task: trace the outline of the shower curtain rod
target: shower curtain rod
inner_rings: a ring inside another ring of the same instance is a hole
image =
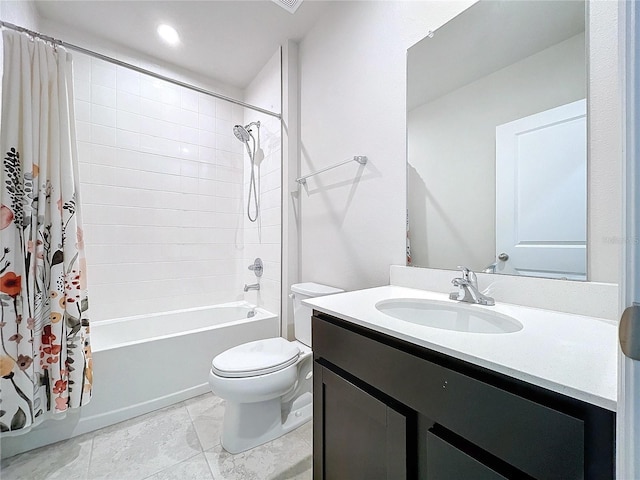
[[[281,119],[281,114],[276,113],[211,91],[168,77],[99,53],[46,35],[27,29],[23,27],[0,20],[0,27],[11,29],[46,41],[99,59],[116,65],[121,66],[172,84],[185,88],[241,106],[268,115]]]

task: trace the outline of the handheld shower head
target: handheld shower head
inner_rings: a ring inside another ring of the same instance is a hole
[[[244,143],[248,142],[249,138],[250,140],[250,135],[246,128],[240,125],[235,125],[233,128],[233,132],[236,137],[239,140]]]
[[[235,125],[233,128],[233,132],[236,138],[245,144],[247,152],[249,156],[251,168],[248,197],[247,202],[247,215],[250,221],[253,222],[257,221],[259,210],[259,205],[257,193],[255,169],[256,163],[256,152],[259,147],[259,137],[260,121],[254,121],[245,126],[239,125]],[[251,127],[256,126],[258,130],[257,134],[258,138],[257,145]],[[255,215],[252,216],[250,209],[252,203],[251,198],[253,195],[253,203],[255,207]],[[250,138],[252,141],[253,149],[250,147],[249,142]]]

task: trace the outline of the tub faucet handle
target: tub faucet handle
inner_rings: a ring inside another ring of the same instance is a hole
[[[256,258],[253,264],[249,265],[248,268],[249,270],[253,271],[256,276],[257,277],[261,277],[263,273],[263,263],[261,259],[260,258]]]

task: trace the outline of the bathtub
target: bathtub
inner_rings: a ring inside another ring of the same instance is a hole
[[[208,376],[213,357],[227,349],[245,342],[279,336],[279,316],[244,302],[235,302],[225,304],[100,321],[91,323],[91,337],[94,365],[94,381],[92,398],[89,404],[79,409],[71,410],[63,420],[47,420],[25,435],[2,438],[2,458],[91,431],[173,404],[209,391]]]

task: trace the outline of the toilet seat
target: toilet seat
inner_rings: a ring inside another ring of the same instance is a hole
[[[246,343],[229,349],[215,357],[212,362],[212,372],[220,377],[235,378],[251,377],[271,373],[285,368],[297,362],[300,351],[294,342],[289,342],[283,338],[279,337]]]

